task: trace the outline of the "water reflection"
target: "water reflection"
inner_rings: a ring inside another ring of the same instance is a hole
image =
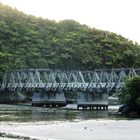
[[[25,122],[43,121],[61,121],[67,120],[71,121],[79,119],[87,120],[88,119],[96,119],[105,118],[105,119],[109,117],[108,112],[108,111],[100,111],[91,110],[93,111],[87,110],[79,110],[63,108],[53,108],[39,107],[35,107],[22,105],[0,105],[0,121],[8,121]]]

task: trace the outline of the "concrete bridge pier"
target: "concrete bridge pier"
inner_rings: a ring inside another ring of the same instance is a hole
[[[17,90],[13,91],[5,90],[7,91],[1,91],[0,94],[0,103],[5,103],[3,104],[12,103],[18,103],[23,102],[27,99],[26,98],[21,92]]]
[[[32,105],[35,106],[44,106],[51,107],[64,106],[68,103],[66,103],[66,99],[64,93],[65,92],[59,91],[47,91],[40,89],[41,90],[36,90],[33,95],[32,100]]]
[[[99,92],[92,92],[94,91],[90,92],[86,92],[80,91],[81,92],[77,92],[77,109],[83,108],[81,109],[86,110],[88,109],[91,110],[107,110],[108,108],[108,95],[107,93]]]

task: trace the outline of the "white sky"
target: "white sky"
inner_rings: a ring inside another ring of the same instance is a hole
[[[43,17],[44,18],[53,19],[57,21],[65,19],[72,19],[89,26],[104,30],[106,30],[120,34],[129,39],[138,42],[140,45],[140,0],[0,0],[0,2],[4,3],[16,8],[25,13]]]

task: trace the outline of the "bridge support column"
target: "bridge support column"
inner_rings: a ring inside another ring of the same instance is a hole
[[[107,93],[99,92],[85,92],[81,91],[79,92],[78,90],[77,95],[77,109],[83,108],[81,109],[85,110],[89,109],[91,110],[95,110],[93,109],[98,110],[107,110],[108,108],[108,95]]]
[[[27,99],[26,98],[20,91],[15,91],[17,90],[13,91],[5,90],[7,91],[1,91],[0,94],[0,103],[6,103],[4,104],[11,103],[18,103],[23,102]]]
[[[35,92],[32,98],[32,105],[35,106],[43,106],[52,107],[61,106],[65,106],[67,104],[66,101],[65,97],[64,92],[60,91],[51,91],[39,90]]]

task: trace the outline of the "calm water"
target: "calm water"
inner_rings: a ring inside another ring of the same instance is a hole
[[[11,121],[20,122],[26,122],[43,121],[63,121],[67,120],[69,121],[80,120],[97,119],[113,119],[117,117],[114,115],[110,115],[109,111],[104,111],[98,110],[100,111],[91,110],[93,111],[87,110],[77,110],[73,108],[76,108],[76,105],[69,105],[72,107],[66,108],[61,107],[59,108],[55,108],[37,107],[33,107],[29,105],[10,105],[0,104],[0,121],[3,122]]]

